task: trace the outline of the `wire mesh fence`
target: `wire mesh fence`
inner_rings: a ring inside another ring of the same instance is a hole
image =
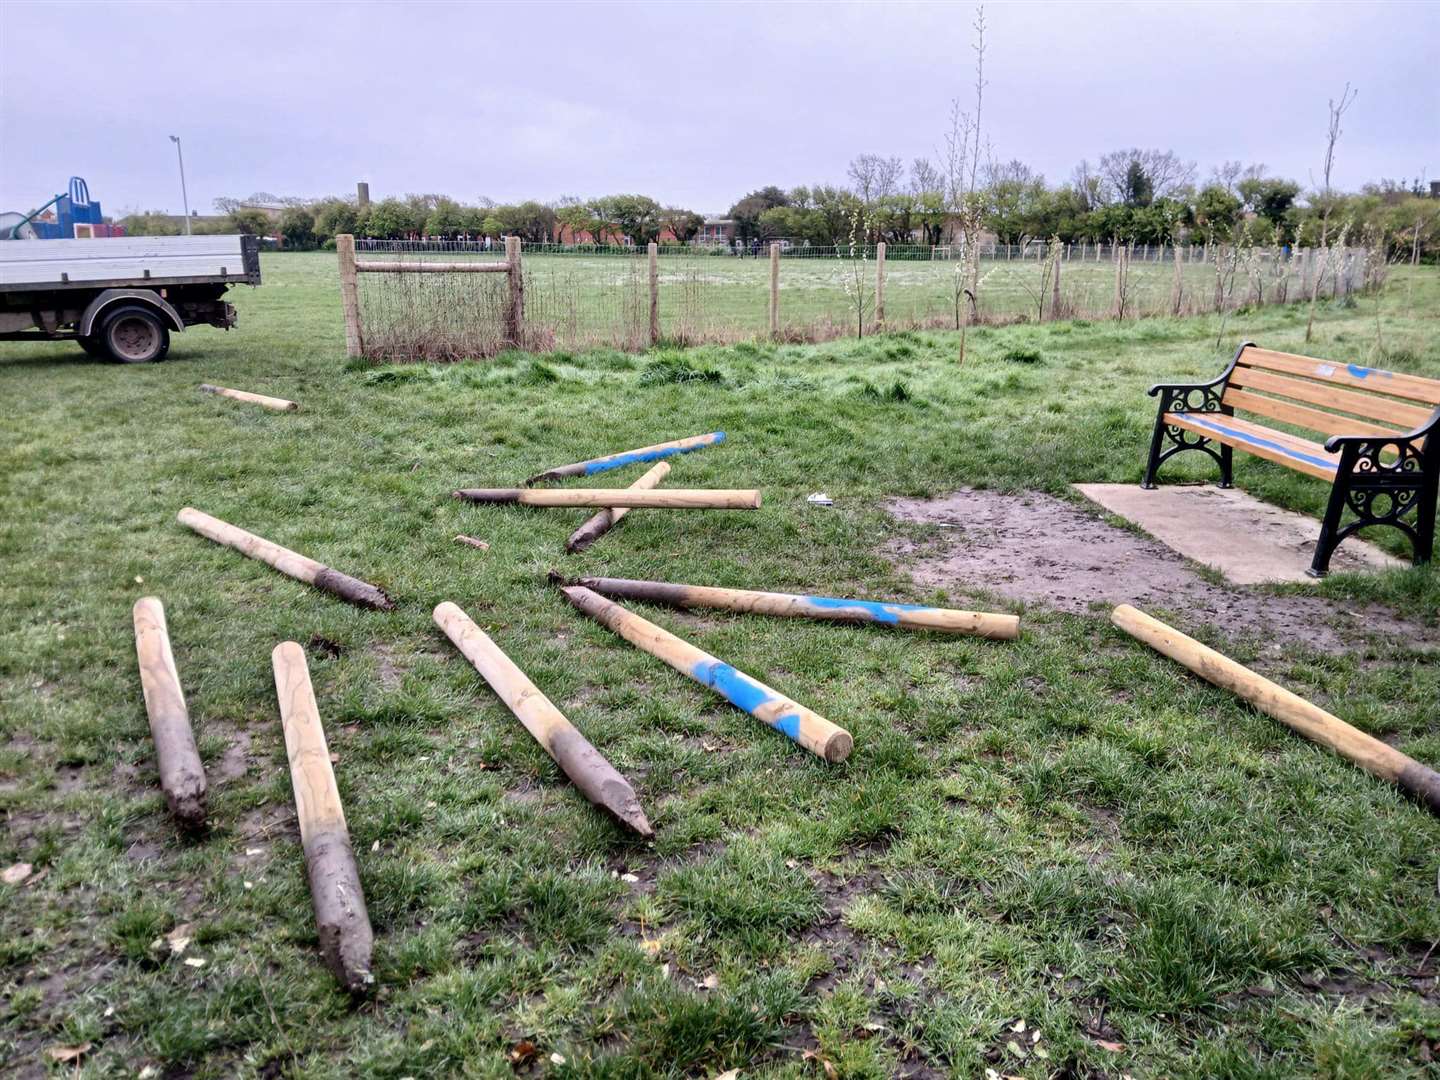
[[[355,241],[358,274],[354,276],[360,353],[381,360],[449,360],[490,356],[508,347],[574,350],[604,345],[634,351],[662,342],[689,344],[773,338],[810,342],[887,330],[958,328],[963,324],[1044,321],[1061,318],[1128,319],[1205,313],[1309,298],[1312,289],[1329,298],[1374,287],[1385,272],[1384,260],[1367,248],[1292,249],[1224,245],[1160,246],[1039,243],[985,246],[977,259],[965,259],[958,245],[636,247],[515,245],[518,272],[468,273],[480,263],[500,272],[508,265],[504,245],[482,240]]]

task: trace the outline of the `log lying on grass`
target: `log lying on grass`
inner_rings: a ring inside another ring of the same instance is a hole
[[[618,821],[645,838],[654,834],[631,786],[509,658],[456,604],[446,601],[434,608],[434,621],[464,655],[529,732],[589,801],[612,814]]]
[[[203,827],[206,818],[207,786],[203,768],[196,746],[186,703],[173,656],[163,604],[157,597],[143,597],[134,604],[132,613],[143,694],[151,731],[155,743],[161,787],[172,813],[188,828],[197,829]]]
[[[566,551],[572,554],[584,551],[619,522],[629,511],[629,507],[619,507],[612,509],[602,509],[588,520],[567,539]],[[633,489],[653,489],[661,483],[672,467],[662,460],[629,486]]]
[[[628,641],[700,683],[714,689],[733,704],[781,732],[806,749],[829,762],[842,762],[850,753],[854,742],[850,734],[830,721],[691,644],[583,586],[564,586],[561,590],[571,604]]]
[[[328,965],[344,988],[352,992],[362,991],[373,981],[371,970],[373,935],[327,746],[314,695],[304,651],[298,643],[287,640],[272,650],[272,663],[308,876],[322,952]]]
[[[701,586],[676,583],[584,576],[573,583],[610,597],[681,607],[703,607],[776,616],[875,624],[921,630],[932,630],[1006,640],[1018,638],[1019,617],[1000,613],[985,613],[908,604]]]
[[[761,504],[760,491],[752,489],[675,489],[660,491],[630,487],[593,489],[538,489],[516,488],[486,489],[462,489],[454,492],[455,498],[478,503],[516,503],[529,506],[685,509],[758,509]]]
[[[1131,606],[1123,604],[1112,611],[1111,620],[1117,627],[1186,667],[1209,682],[1237,694],[1258,709],[1310,739],[1332,749],[1371,774],[1396,784],[1434,812],[1440,813],[1440,774],[1246,667]]]
[[[298,411],[300,407],[298,403],[285,399],[258,394],[215,385],[202,383],[198,388],[202,391],[248,403],[256,404],[277,411]]]
[[[637,463],[656,460],[675,455],[702,449],[723,442],[726,436],[722,430],[645,447],[557,467],[542,472],[527,479],[526,486],[545,481],[578,476],[591,475]]]
[[[250,557],[266,563],[286,575],[329,592],[358,605],[384,610],[394,609],[394,602],[378,587],[328,567],[321,563],[190,507],[185,507],[176,515],[179,522],[201,535]]]

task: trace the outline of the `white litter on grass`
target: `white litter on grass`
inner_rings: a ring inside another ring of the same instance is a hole
[[[824,492],[813,492],[807,498],[807,503],[819,506],[833,506],[835,501]]]

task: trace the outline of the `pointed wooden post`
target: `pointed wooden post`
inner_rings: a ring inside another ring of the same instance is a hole
[[[660,337],[659,302],[658,247],[657,242],[650,242],[647,247],[649,296],[649,344],[652,348],[658,344]]]
[[[373,937],[357,868],[303,649],[297,642],[286,641],[272,651],[272,664],[307,871],[322,952],[329,967],[346,990],[360,993],[374,981],[371,972]]]
[[[363,353],[363,339],[359,308],[354,239],[353,234],[339,234],[336,239],[345,329],[347,357],[360,357]]]
[[[770,245],[770,286],[768,315],[769,319],[769,331],[771,339],[776,339],[779,334],[779,283],[780,261],[780,246],[778,241],[772,241]]]
[[[875,322],[877,332],[882,332],[886,329],[885,296],[885,269],[887,244],[883,241],[879,241],[876,246]]]
[[[516,348],[524,348],[524,285],[520,238],[516,236],[507,236],[505,240],[508,286],[508,301],[506,313],[506,342]]]
[[[206,780],[195,742],[188,711],[171,647],[163,604],[157,597],[145,597],[135,602],[132,612],[143,695],[157,754],[157,763],[162,789],[172,813],[188,828],[200,828],[205,824],[207,789]]]

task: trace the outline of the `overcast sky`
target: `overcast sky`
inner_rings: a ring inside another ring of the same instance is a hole
[[[44,3],[0,1],[0,209],[32,209],[80,173],[108,213],[181,207],[172,133],[182,136],[191,207],[210,213],[215,197],[263,192],[308,196],[353,192],[356,180],[369,180],[372,196],[439,191],[466,201],[637,192],[703,211],[721,211],[756,186],[843,181],[848,160],[857,153],[937,156],[952,97],[973,98],[973,5],[932,3],[278,3]],[[1380,177],[1440,177],[1440,3],[1145,3],[989,3],[985,128],[997,158],[1020,158],[1058,183],[1080,159],[1130,145],[1173,149],[1206,172],[1224,159],[1244,159],[1306,184],[1320,173],[1328,99],[1350,81],[1360,92],[1345,121],[1335,169],[1336,184],[1350,188]]]

